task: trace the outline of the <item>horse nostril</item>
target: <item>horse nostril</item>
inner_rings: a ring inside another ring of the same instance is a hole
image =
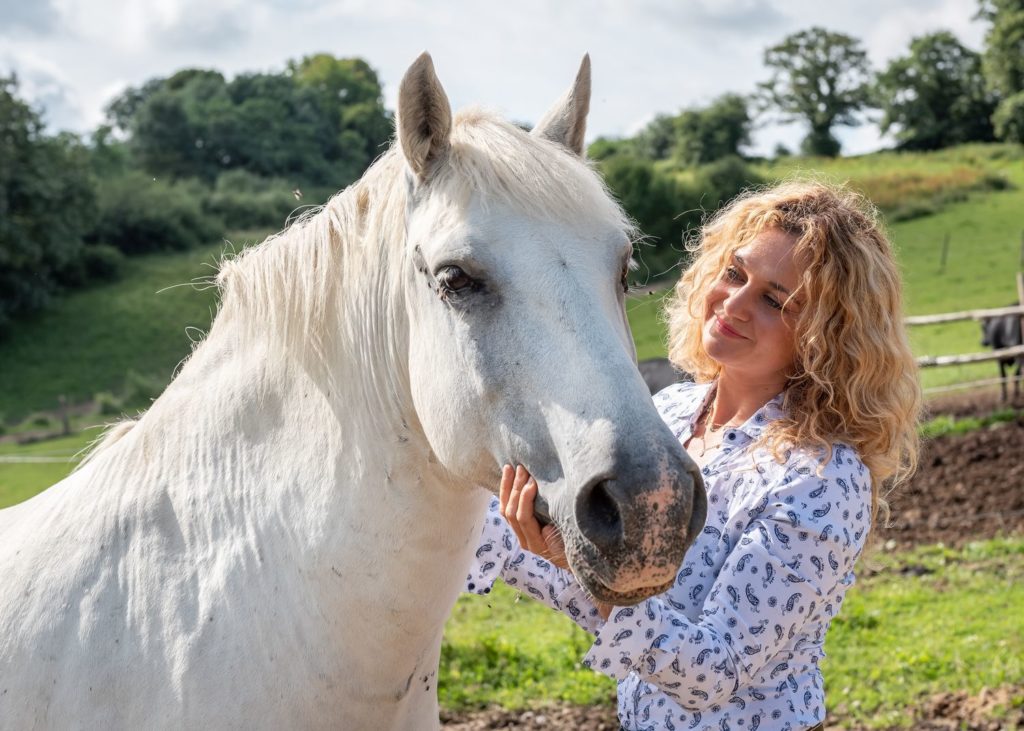
[[[610,551],[619,547],[623,539],[622,517],[617,500],[610,490],[611,480],[601,479],[593,482],[581,491],[576,504],[577,521],[581,531],[601,552]]]

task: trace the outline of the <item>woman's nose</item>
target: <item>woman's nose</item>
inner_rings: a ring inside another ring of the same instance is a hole
[[[723,302],[723,310],[730,316],[739,319],[745,319],[747,292],[745,287],[737,287],[729,291]]]

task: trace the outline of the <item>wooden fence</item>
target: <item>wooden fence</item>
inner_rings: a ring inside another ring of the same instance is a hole
[[[903,321],[909,326],[932,325],[967,320],[982,320],[986,318],[1017,314],[1024,315],[1024,273],[1017,273],[1018,306],[972,310],[950,313],[908,317]],[[1024,344],[1013,347],[977,353],[949,355],[923,356],[915,359],[919,368],[968,364],[1020,357],[1024,357]],[[1013,375],[1006,378],[994,378],[926,389],[927,393],[982,387],[1007,382]],[[1024,317],[1021,319],[1022,336],[1024,336]],[[1022,258],[1024,258],[1024,242],[1022,242]]]

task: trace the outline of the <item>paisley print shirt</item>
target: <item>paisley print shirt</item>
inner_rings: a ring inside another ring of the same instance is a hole
[[[783,413],[779,395],[738,428],[727,429],[717,456],[702,470],[709,502],[706,526],[686,554],[673,588],[633,607],[614,608],[605,622],[570,573],[522,550],[493,499],[476,556],[467,579],[468,591],[485,594],[497,578],[566,614],[596,637],[583,663],[617,680],[619,718],[624,729],[686,729],[798,731],[822,722],[825,712],[820,664],[826,632],[854,579],[853,566],[862,549],[870,523],[871,486],[869,472],[852,449],[837,443],[825,458],[805,450],[788,451],[781,464],[755,442],[768,424]],[[710,384],[683,383],[669,387],[653,397],[658,410],[677,438],[685,444],[713,388]]]

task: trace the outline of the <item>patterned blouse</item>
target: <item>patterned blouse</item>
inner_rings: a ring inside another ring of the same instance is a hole
[[[493,499],[477,554],[467,579],[468,591],[487,594],[496,577],[564,613],[596,637],[583,662],[618,681],[618,713],[623,729],[687,729],[795,731],[812,727],[825,719],[824,694],[820,668],[826,632],[854,578],[853,566],[863,547],[870,523],[871,484],[868,470],[850,447],[837,443],[827,461],[806,450],[787,451],[781,464],[755,442],[768,424],[783,412],[780,394],[739,427],[727,429],[717,455],[702,470],[709,502],[706,526],[686,554],[672,589],[632,607],[615,608],[605,622],[571,574],[522,549]],[[713,389],[710,384],[684,383],[671,386],[653,397],[658,410],[677,438],[685,444]]]

